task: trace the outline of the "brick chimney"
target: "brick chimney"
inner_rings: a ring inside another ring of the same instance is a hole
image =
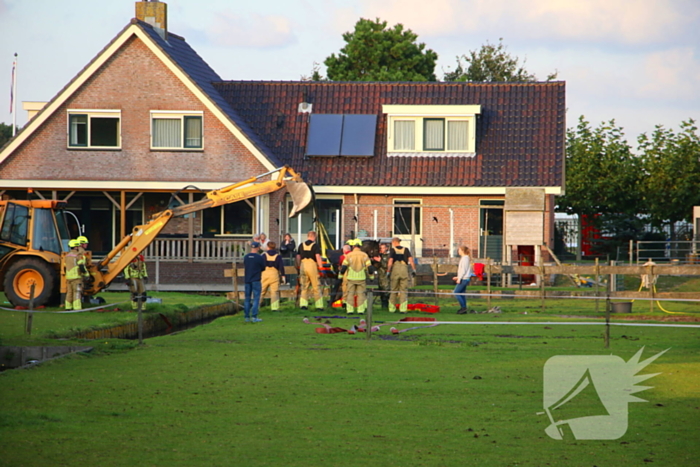
[[[156,0],[143,0],[135,3],[135,15],[136,19],[147,23],[153,26],[163,39],[167,39],[167,4]]]

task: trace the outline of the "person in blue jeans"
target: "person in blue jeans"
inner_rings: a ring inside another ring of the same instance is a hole
[[[467,314],[467,299],[465,295],[461,295],[466,291],[467,286],[469,285],[472,274],[472,270],[470,254],[470,250],[467,246],[462,246],[458,249],[460,256],[460,260],[459,262],[457,276],[453,277],[453,280],[457,283],[453,291],[460,306],[460,308],[457,312],[457,314]]]
[[[253,241],[251,244],[251,252],[244,257],[245,285],[245,292],[244,306],[245,322],[257,323],[263,321],[258,316],[261,292],[262,287],[261,280],[261,274],[266,266],[265,258],[259,253],[261,246],[259,242]]]

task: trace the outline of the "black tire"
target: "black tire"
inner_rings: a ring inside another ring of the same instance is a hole
[[[12,305],[16,306],[29,307],[29,294],[31,284],[35,283],[34,298],[34,308],[50,304],[56,297],[59,290],[59,283],[57,271],[44,261],[38,258],[23,258],[13,263],[9,268],[5,276],[4,285],[5,294]]]

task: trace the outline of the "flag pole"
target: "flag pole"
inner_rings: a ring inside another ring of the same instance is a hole
[[[16,78],[17,68],[17,58],[18,54],[16,52],[14,56],[15,59],[13,64],[12,77],[12,97],[11,108],[10,110],[12,114],[12,136],[14,137],[16,134],[16,90],[17,82]]]

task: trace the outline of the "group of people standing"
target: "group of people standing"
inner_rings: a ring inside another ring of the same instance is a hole
[[[244,256],[245,281],[244,290],[244,307],[245,321],[254,323],[262,321],[258,316],[261,298],[269,291],[272,311],[279,311],[279,285],[287,282],[283,259],[295,258],[295,263],[299,273],[300,296],[299,305],[301,309],[308,309],[310,288],[315,300],[314,305],[317,310],[324,309],[323,299],[321,291],[319,270],[323,267],[320,248],[316,241],[316,232],[310,231],[307,235],[307,240],[297,247],[290,234],[286,234],[278,252],[276,243],[266,239],[264,234],[256,235],[251,243],[251,252]]]
[[[82,310],[83,292],[86,286],[90,286],[94,280],[90,273],[91,255],[88,249],[89,242],[87,237],[80,236],[75,239],[69,240],[68,245],[70,249],[63,258],[62,270],[66,280],[66,291],[64,305],[64,310]],[[145,289],[145,282],[149,278],[143,255],[138,254],[124,270],[124,277],[131,294],[132,309],[136,310],[138,306],[138,301],[144,302],[146,298]]]
[[[245,278],[244,309],[246,323],[263,321],[258,316],[261,297],[270,292],[272,311],[279,310],[279,284],[287,282],[282,257],[290,258],[294,254],[296,266],[299,272],[299,307],[303,310],[308,310],[311,299],[316,310],[323,310],[324,306],[320,278],[324,265],[320,247],[316,240],[316,231],[308,231],[306,240],[295,249],[295,242],[287,233],[278,252],[276,243],[268,241],[264,234],[256,235],[251,243],[251,252],[244,257]],[[393,238],[391,247],[385,244],[379,245],[379,254],[371,258],[362,249],[362,241],[358,239],[348,240],[337,266],[339,283],[342,283],[343,299],[347,313],[364,313],[367,308],[366,282],[378,275],[380,296],[383,308],[404,313],[408,312],[408,296],[409,278],[416,275],[416,265],[408,248],[401,246],[400,238]]]
[[[343,299],[348,313],[364,313],[367,307],[366,290],[366,279],[376,274],[378,281],[378,292],[383,308],[393,312],[398,311],[405,314],[408,310],[408,292],[410,277],[416,277],[416,265],[409,249],[400,245],[401,240],[395,236],[390,245],[382,243],[378,245],[379,250],[377,255],[371,257],[362,250],[362,243],[359,239],[349,240],[347,246],[353,250],[345,252],[341,257],[339,281],[341,281],[343,293]],[[360,270],[361,264],[365,266],[366,274]]]
[[[268,240],[264,234],[257,235],[251,243],[251,252],[244,257],[245,279],[244,310],[246,322],[260,322],[258,315],[261,299],[269,290],[272,311],[279,311],[279,285],[286,283],[283,258],[295,258],[295,264],[299,273],[299,308],[307,310],[313,298],[316,311],[322,311],[324,307],[320,278],[324,265],[320,247],[316,240],[316,231],[308,231],[306,240],[297,247],[290,234],[286,234],[278,252],[276,243]],[[395,236],[389,245],[380,243],[378,255],[371,257],[362,249],[362,241],[358,239],[348,240],[337,265],[338,275],[338,286],[342,288],[342,299],[348,314],[356,313],[363,314],[367,308],[367,280],[378,276],[378,291],[383,308],[402,313],[408,313],[408,291],[410,279],[416,275],[416,264],[409,249],[401,245],[401,240]],[[460,305],[459,314],[467,313],[465,291],[470,281],[472,270],[468,247],[459,247],[460,260],[454,292]]]
[[[286,283],[286,277],[282,253],[277,250],[277,244],[269,240],[263,233],[255,236],[251,244],[251,252],[246,255],[243,260],[245,273],[244,288],[244,305],[245,321],[254,323],[263,321],[258,315],[261,297],[269,291],[271,299],[271,311],[278,311],[280,298],[279,291],[279,286]],[[293,245],[294,241],[288,233],[283,243],[286,252],[290,240]]]

